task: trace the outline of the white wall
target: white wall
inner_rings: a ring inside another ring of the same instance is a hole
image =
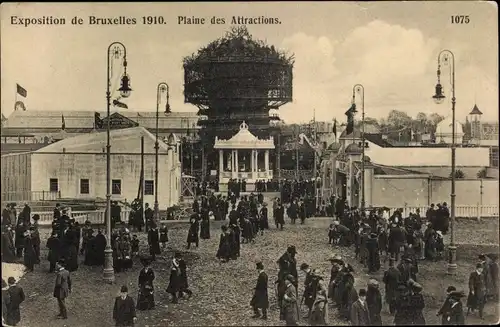
[[[446,148],[414,147],[410,148],[406,147],[391,147],[385,148],[373,146],[370,143],[370,147],[364,152],[370,157],[372,162],[383,165],[400,166],[451,166],[451,148]],[[490,162],[489,157],[489,148],[456,148],[456,166],[488,167]]]
[[[50,178],[57,178],[62,198],[106,198],[106,154],[55,154],[33,153],[31,169],[32,179],[32,189],[48,189]],[[121,195],[112,195],[112,200],[126,200],[130,202],[137,197],[140,177],[141,163],[140,154],[117,154],[111,156],[111,179],[121,179]],[[175,169],[173,155],[159,155],[159,178],[158,189],[160,209],[164,209],[178,202],[180,170]],[[144,160],[145,180],[154,180],[155,158],[153,154],[146,154]],[[90,179],[90,194],[80,194],[80,179]],[[154,202],[154,195],[146,195],[144,200],[152,206]]]

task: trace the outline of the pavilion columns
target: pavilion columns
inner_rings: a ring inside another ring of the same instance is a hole
[[[266,178],[268,179],[270,178],[269,173],[269,150],[265,150],[265,170]]]
[[[256,150],[252,150],[251,153],[251,171],[252,179],[256,179],[257,164],[256,159],[257,152]]]
[[[224,152],[221,148],[219,151],[219,176],[222,177],[224,170]]]

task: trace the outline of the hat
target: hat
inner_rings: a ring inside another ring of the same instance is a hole
[[[334,221],[333,224],[337,226],[340,224],[339,221]]]
[[[256,268],[260,270],[264,269],[264,266],[262,262],[257,262],[256,264]]]
[[[438,230],[438,231],[435,232],[442,237],[443,236],[442,232]]]
[[[364,289],[360,289],[358,293],[359,296],[366,296],[366,290]]]
[[[8,284],[11,285],[15,284],[16,282],[15,278],[13,277],[9,277],[8,280]]]
[[[448,293],[450,293],[456,291],[456,287],[452,286],[449,286],[446,291]]]
[[[372,238],[377,238],[378,237],[376,233],[371,233],[370,236]]]
[[[368,283],[368,285],[377,286],[379,285],[378,281],[376,279],[372,278],[371,278]]]
[[[288,245],[287,252],[295,254],[297,254],[296,247],[293,245],[289,246]]]
[[[126,285],[122,285],[124,286],[121,286],[120,292],[123,293],[127,293],[128,291],[128,287]]]
[[[309,265],[306,263],[302,263],[300,267],[300,270],[305,270],[309,268]]]
[[[465,297],[465,295],[463,291],[453,291],[452,293],[451,291],[450,297],[458,301],[461,297]]]
[[[32,218],[34,221],[38,221],[40,219],[40,215],[38,214],[34,214]]]

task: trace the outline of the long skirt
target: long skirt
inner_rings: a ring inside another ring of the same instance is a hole
[[[328,306],[326,301],[321,301],[313,304],[313,307],[310,318],[310,325],[315,326],[327,326],[329,325],[328,318]]]
[[[140,286],[137,303],[137,309],[140,310],[150,310],[154,308],[155,306],[154,296],[153,289],[151,288],[146,288],[142,286]]]

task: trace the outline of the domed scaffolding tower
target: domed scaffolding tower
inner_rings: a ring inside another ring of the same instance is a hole
[[[185,84],[184,89],[185,103],[190,103],[198,107],[200,116],[199,125],[201,125],[200,137],[202,148],[202,178],[205,179],[209,171],[217,170],[217,152],[213,150],[215,138],[224,139],[229,139],[237,132],[242,121],[246,121],[252,134],[260,138],[267,138],[279,135],[279,127],[269,125],[270,121],[277,118],[269,116],[269,110],[278,109],[283,105],[292,101],[292,79],[293,57],[275,49],[261,41],[253,39],[245,26],[233,28],[223,37],[212,42],[191,56],[184,58],[184,76]],[[280,168],[279,157],[273,154],[270,159],[275,170]],[[276,147],[275,153],[279,153],[279,137],[275,137]]]

